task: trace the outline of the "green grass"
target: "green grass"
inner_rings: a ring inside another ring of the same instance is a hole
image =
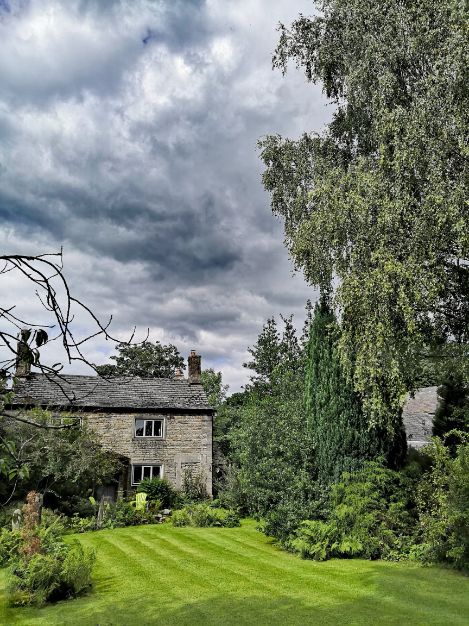
[[[0,624],[5,625],[135,625],[222,626],[263,625],[380,624],[411,625],[443,624],[453,626],[469,624],[469,578],[448,570],[401,563],[372,562],[357,560],[334,560],[323,563],[302,560],[278,549],[249,522],[244,522],[241,528],[221,529],[172,528],[169,524],[89,533],[79,537],[83,544],[95,547],[98,553],[93,589],[88,595],[42,608],[6,609],[4,592],[5,571],[0,571]]]

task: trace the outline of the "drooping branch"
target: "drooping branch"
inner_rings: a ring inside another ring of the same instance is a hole
[[[67,388],[66,379],[62,373],[63,362],[47,365],[41,358],[41,350],[52,342],[60,342],[64,355],[62,361],[83,363],[96,371],[95,365],[87,358],[84,347],[92,338],[101,337],[114,343],[123,343],[120,339],[115,338],[110,334],[111,316],[104,322],[83,302],[73,295],[63,271],[63,249],[58,252],[38,255],[0,255],[0,277],[7,274],[16,273],[29,283],[37,299],[49,318],[42,324],[24,317],[17,311],[15,304],[0,306],[0,382],[3,382],[4,391],[3,404],[9,404],[5,395],[10,393],[20,364],[26,368],[23,375],[33,367],[59,388],[64,397],[64,404],[73,405],[77,399]],[[94,328],[88,334],[78,336],[73,324],[77,314],[85,314]],[[8,412],[7,417],[43,428],[62,428],[63,426],[46,425],[34,422],[19,413]],[[135,327],[125,343],[130,345],[134,341]]]

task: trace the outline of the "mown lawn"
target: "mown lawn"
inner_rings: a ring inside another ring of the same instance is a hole
[[[244,522],[241,529],[211,529],[173,528],[169,525],[139,527],[89,533],[79,537],[81,542],[98,550],[93,592],[81,598],[38,609],[6,609],[4,592],[5,571],[0,572],[0,624],[5,625],[139,625],[255,625],[384,624],[415,625],[432,624],[469,625],[469,578],[441,568],[425,568],[415,565],[354,560],[320,563],[305,561],[279,550],[249,522]]]

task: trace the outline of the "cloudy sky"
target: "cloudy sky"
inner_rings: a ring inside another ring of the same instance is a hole
[[[301,73],[292,71],[285,77],[271,69],[271,55],[277,42],[276,23],[289,22],[299,13],[310,14],[314,6],[306,0],[0,0],[0,240],[3,253],[42,253],[64,248],[65,273],[73,291],[103,319],[112,313],[114,335],[124,338],[135,324],[141,337],[149,326],[152,339],[175,343],[184,356],[193,347],[203,355],[203,364],[222,371],[233,392],[245,382],[247,374],[242,365],[267,316],[294,313],[300,327],[305,300],[315,294],[293,270],[283,245],[282,225],[272,215],[261,182],[262,168],[256,146],[257,139],[270,132],[295,137],[305,130],[320,130],[331,114],[318,88],[306,84]],[[30,289],[15,277],[3,277],[2,294],[22,306],[28,316],[39,315]],[[113,347],[100,339],[88,347],[90,361],[105,363]],[[67,371],[83,372],[83,368],[73,364]]]

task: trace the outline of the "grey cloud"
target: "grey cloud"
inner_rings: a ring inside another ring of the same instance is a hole
[[[194,346],[203,351],[208,364],[224,364],[235,387],[245,375],[241,367],[247,345],[252,345],[264,319],[273,314],[294,312],[301,327],[305,299],[315,295],[299,276],[292,277],[292,268],[282,242],[282,226],[271,214],[260,180],[261,168],[256,147],[257,138],[272,131],[294,136],[309,128],[318,130],[327,116],[316,88],[304,85],[302,77],[293,74],[284,79],[270,70],[270,55],[276,42],[275,25],[310,7],[305,0],[293,11],[286,0],[236,2],[109,2],[37,0],[16,13],[14,26],[8,15],[0,24],[3,34],[10,30],[3,47],[7,60],[0,61],[0,80],[5,87],[0,95],[0,216],[4,232],[11,231],[24,248],[48,245],[51,250],[65,244],[67,271],[73,287],[103,317],[113,312],[117,331],[124,333],[134,324],[154,329],[155,336],[175,342],[182,351]],[[40,7],[56,9],[57,22],[54,39],[48,48],[39,35],[31,38],[28,53],[18,43],[22,26],[30,29]],[[85,33],[74,27],[77,14],[86,26]],[[98,355],[110,352],[106,345],[95,344]],[[34,47],[43,42],[42,52],[36,54]],[[44,76],[44,66],[53,68]],[[83,56],[84,42],[90,42]],[[63,59],[56,55],[66,49]]]

